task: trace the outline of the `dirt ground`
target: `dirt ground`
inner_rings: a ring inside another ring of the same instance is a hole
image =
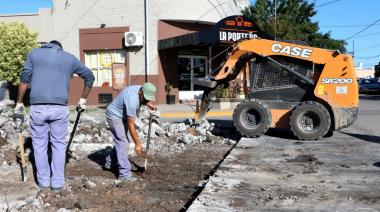
[[[66,189],[57,194],[50,191],[39,193],[44,204],[45,210],[56,210],[62,208],[70,210],[91,211],[178,211],[182,209],[187,202],[192,199],[192,196],[202,184],[202,181],[207,178],[210,172],[223,157],[224,155],[232,146],[225,144],[221,144],[201,143],[190,147],[180,153],[176,153],[173,155],[167,155],[163,154],[145,156],[148,160],[148,169],[142,173],[133,165],[134,176],[138,177],[138,181],[131,183],[122,183],[117,180],[117,172],[102,170],[101,166],[104,162],[104,158],[111,148],[97,151],[90,154],[80,154],[80,159],[76,161],[72,160],[68,164],[66,168]],[[131,161],[139,166],[143,166],[144,158],[140,157],[132,157]],[[30,205],[23,208],[24,211],[28,211],[34,205]]]

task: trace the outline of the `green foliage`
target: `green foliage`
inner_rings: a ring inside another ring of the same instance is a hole
[[[4,80],[16,86],[19,82],[19,76],[24,63],[28,52],[33,48],[37,47],[39,45],[36,41],[37,33],[29,31],[24,24],[16,22],[9,23],[5,23],[1,22],[0,25],[0,80]]]
[[[165,86],[165,90],[168,96],[169,94],[170,96],[171,89],[172,91],[173,86],[169,81],[168,84],[167,82]]]
[[[218,85],[216,89],[216,97],[219,98],[227,98],[229,93],[227,88],[224,88],[224,85]]]
[[[336,50],[337,49],[342,52],[346,52],[345,45],[345,41],[331,38],[330,33],[320,33],[318,23],[316,22],[312,22],[311,19],[316,13],[314,3],[309,3],[305,0],[276,0],[276,16],[275,13],[275,6],[273,0],[256,0],[255,4],[250,7],[243,10],[243,15],[248,19],[256,23],[261,30],[270,38],[285,41],[300,41],[305,42],[314,47]]]

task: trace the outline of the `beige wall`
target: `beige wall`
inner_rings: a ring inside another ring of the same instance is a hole
[[[369,70],[363,69],[355,69],[355,71],[357,78],[373,78],[374,76],[374,70],[368,69]]]
[[[106,24],[106,27],[129,27],[130,31],[139,31],[144,32],[144,0],[130,0],[126,1],[114,0],[54,0],[54,9],[40,9],[38,14],[20,15],[6,15],[0,16],[0,21],[19,21],[23,22],[32,30],[39,32],[38,42],[47,41],[56,39],[62,42],[64,49],[79,58],[79,29],[84,28],[99,28],[101,24]],[[234,15],[238,15],[243,8],[249,5],[249,0],[154,0],[149,0],[149,33],[150,67],[149,74],[154,75],[158,75],[158,54],[157,50],[158,32],[158,20],[179,20],[184,21],[215,22],[227,16]],[[131,75],[145,75],[144,51],[144,47],[138,51],[129,53],[129,66]]]

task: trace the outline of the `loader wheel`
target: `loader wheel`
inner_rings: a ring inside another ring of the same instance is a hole
[[[328,111],[322,104],[315,102],[311,101],[307,101],[302,103],[293,109],[290,118],[290,123],[289,123],[291,130],[295,136],[299,139],[304,140],[317,140],[325,136],[329,129],[330,129],[331,121],[330,113]]]
[[[259,102],[255,101],[251,101],[247,102],[242,102],[235,108],[233,116],[234,123],[236,128],[243,136],[250,137],[258,137],[266,132],[269,128],[271,121],[271,115],[267,108]]]

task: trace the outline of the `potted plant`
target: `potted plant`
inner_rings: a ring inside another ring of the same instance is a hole
[[[166,83],[165,87],[166,95],[166,100],[167,104],[175,104],[175,95],[171,94],[171,89],[172,91],[173,85],[170,83]]]

